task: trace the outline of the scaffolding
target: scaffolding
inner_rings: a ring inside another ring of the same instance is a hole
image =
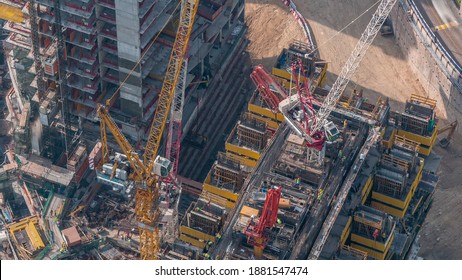
[[[253,148],[259,150],[263,149],[266,145],[268,138],[266,126],[266,122],[263,121],[255,117],[250,113],[246,112],[243,117],[240,121],[237,127],[237,137],[239,145],[248,146]]]
[[[216,163],[213,168],[212,167],[213,172],[211,180],[211,184],[218,187],[223,187],[235,193],[239,193],[243,183],[244,176],[241,170],[241,164],[236,160],[229,157],[223,153],[219,153]]]
[[[37,6],[34,0],[32,0],[27,4],[29,10],[31,31],[32,47],[32,51],[34,59],[36,76],[37,86],[37,90],[39,101],[44,97],[46,90],[46,84],[44,78],[44,70],[42,64],[42,60],[40,50],[40,42],[38,30]]]

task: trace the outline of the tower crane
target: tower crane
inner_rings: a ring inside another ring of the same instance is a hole
[[[351,78],[356,72],[360,63],[364,57],[367,51],[389,14],[397,0],[382,0],[372,18],[355,47],[349,58],[343,67],[337,79],[316,114],[315,118],[307,127],[303,127],[300,123],[295,122],[291,116],[289,111],[300,104],[300,100],[295,96],[288,97],[279,104],[279,108],[285,117],[285,120],[294,131],[300,136],[304,138],[308,146],[314,148],[310,151],[319,154],[318,158],[322,159],[322,151],[326,140],[335,138],[340,133],[332,122],[328,122],[327,119],[337,103]],[[324,129],[324,133],[321,133],[322,129]]]
[[[265,232],[267,229],[271,229],[274,225],[276,223],[280,197],[281,197],[282,187],[278,187],[276,188],[272,188],[267,191],[266,197],[262,213],[259,218],[252,217],[247,225],[245,229],[245,234],[248,239],[248,244],[254,246],[254,253],[256,258],[259,259],[263,256],[263,250],[267,242],[267,238]]]
[[[178,82],[194,21],[198,8],[199,0],[184,0],[181,12],[178,29],[164,79],[150,131],[144,155],[142,160],[119,129],[114,121],[109,115],[107,107],[114,103],[110,98],[104,106],[99,104],[97,112],[101,119],[100,128],[103,160],[108,158],[108,149],[106,129],[109,129],[128,160],[133,170],[131,177],[135,182],[136,189],[135,202],[135,212],[140,234],[140,253],[142,259],[158,259],[157,253],[160,248],[159,232],[157,227],[157,223],[161,214],[158,206],[159,200],[159,178],[168,176],[172,168],[172,163],[167,159],[157,155],[160,145],[163,132]]]

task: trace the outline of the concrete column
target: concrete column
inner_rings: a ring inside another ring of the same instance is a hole
[[[118,53],[119,59],[119,78],[121,82],[125,80],[126,77],[139,59],[141,55],[140,38],[140,27],[138,1],[126,0],[116,0],[115,3]],[[122,85],[120,97],[123,100],[121,104],[122,110],[127,113],[133,115],[141,115],[142,101],[142,91],[141,70],[139,66],[135,71],[130,74],[130,78]]]

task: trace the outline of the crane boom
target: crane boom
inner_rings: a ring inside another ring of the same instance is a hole
[[[183,63],[198,6],[200,0],[183,0],[179,25],[160,95],[158,103],[148,138],[143,162],[139,157],[110,116],[106,107],[102,105],[98,106],[98,114],[101,119],[101,133],[103,160],[107,158],[108,152],[106,129],[109,129],[128,160],[135,173],[134,179],[136,186],[135,211],[140,233],[140,254],[142,259],[157,259],[160,246],[159,230],[157,225],[161,212],[158,206],[160,196],[159,189],[159,177],[169,176],[170,161],[160,157],[154,158],[157,154],[169,111],[176,90],[184,91],[184,80],[181,81],[181,85],[177,84],[181,72],[184,76],[187,68]],[[183,101],[180,93],[181,105]]]
[[[286,92],[266,71],[261,64],[255,67],[250,76],[256,86],[259,93],[261,97],[272,111],[276,113],[279,109],[278,106],[281,100],[287,97],[288,95]]]
[[[272,188],[267,191],[266,197],[263,209],[259,219],[251,218],[245,229],[245,233],[248,239],[248,244],[254,246],[255,253],[255,257],[261,258],[267,240],[267,236],[265,234],[265,230],[273,227],[277,220],[277,217],[279,205],[279,201],[281,197],[282,190],[282,187]]]
[[[368,25],[365,30],[347,62],[342,69],[340,74],[318,112],[317,117],[318,122],[312,127],[312,132],[317,132],[325,123],[329,115],[334,108],[341,95],[352,76],[356,71],[361,61],[365,55],[369,47],[394,6],[397,0],[382,0]],[[351,187],[364,161],[359,158],[355,160],[356,169],[350,170],[349,174],[338,194],[338,198],[333,208],[329,213],[322,226],[321,231],[317,237],[309,255],[308,259],[313,260],[318,259],[327,240],[333,226],[340,212]],[[369,136],[366,142],[367,144],[363,146],[360,152],[362,154],[367,154],[371,147],[376,141],[379,134],[373,129],[371,129],[372,135]]]
[[[166,158],[170,160],[173,164],[172,171],[173,176],[176,177],[178,170],[180,148],[182,129],[182,119],[187,75],[188,64],[188,60],[189,59],[185,58],[182,64],[180,74],[171,107],[169,128],[168,133],[166,152]]]
[[[310,131],[311,136],[321,129],[326,123],[328,117],[334,108],[337,102],[340,98],[351,78],[356,72],[360,63],[364,57],[367,51],[392,9],[397,0],[382,0],[372,18],[350,56],[348,60],[343,67],[340,74],[329,92],[329,93],[318,111],[316,116],[317,122],[312,127]]]
[[[144,155],[144,162],[148,164],[149,170],[152,170],[155,155],[157,155],[161,140],[163,131],[166,123],[169,110],[171,105],[181,68],[187,48],[195,17],[198,7],[199,0],[186,0],[180,18],[179,27],[176,36],[163,84],[159,97],[158,104],[154,115],[154,119],[152,123]]]
[[[135,151],[130,144],[111,117],[110,118],[109,114],[107,110],[104,106],[99,106],[98,113],[101,119],[100,128],[102,147],[102,152],[103,162],[107,159],[108,154],[107,141],[106,130],[106,126],[110,130],[122,151],[127,157],[129,161],[131,166],[134,170],[140,179],[146,173],[145,167]]]

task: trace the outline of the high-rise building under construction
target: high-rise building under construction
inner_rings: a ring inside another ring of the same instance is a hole
[[[7,54],[13,83],[17,92],[40,104],[43,126],[50,125],[58,110],[54,105],[64,112],[58,116],[67,131],[69,146],[75,136],[83,135],[84,139],[96,139],[99,135],[96,125],[85,125],[97,122],[96,109],[98,103],[102,104],[110,97],[117,93],[111,112],[123,132],[136,142],[142,140],[152,119],[178,26],[181,1],[157,0],[38,0],[34,1],[9,1],[12,7],[22,8],[24,22],[9,21],[5,27],[12,33],[6,41]],[[198,96],[203,84],[210,81],[242,42],[245,29],[243,22],[244,1],[205,0],[200,3],[188,50],[188,68],[185,113],[185,122],[194,114]],[[33,54],[38,52],[37,71],[32,67]]]

